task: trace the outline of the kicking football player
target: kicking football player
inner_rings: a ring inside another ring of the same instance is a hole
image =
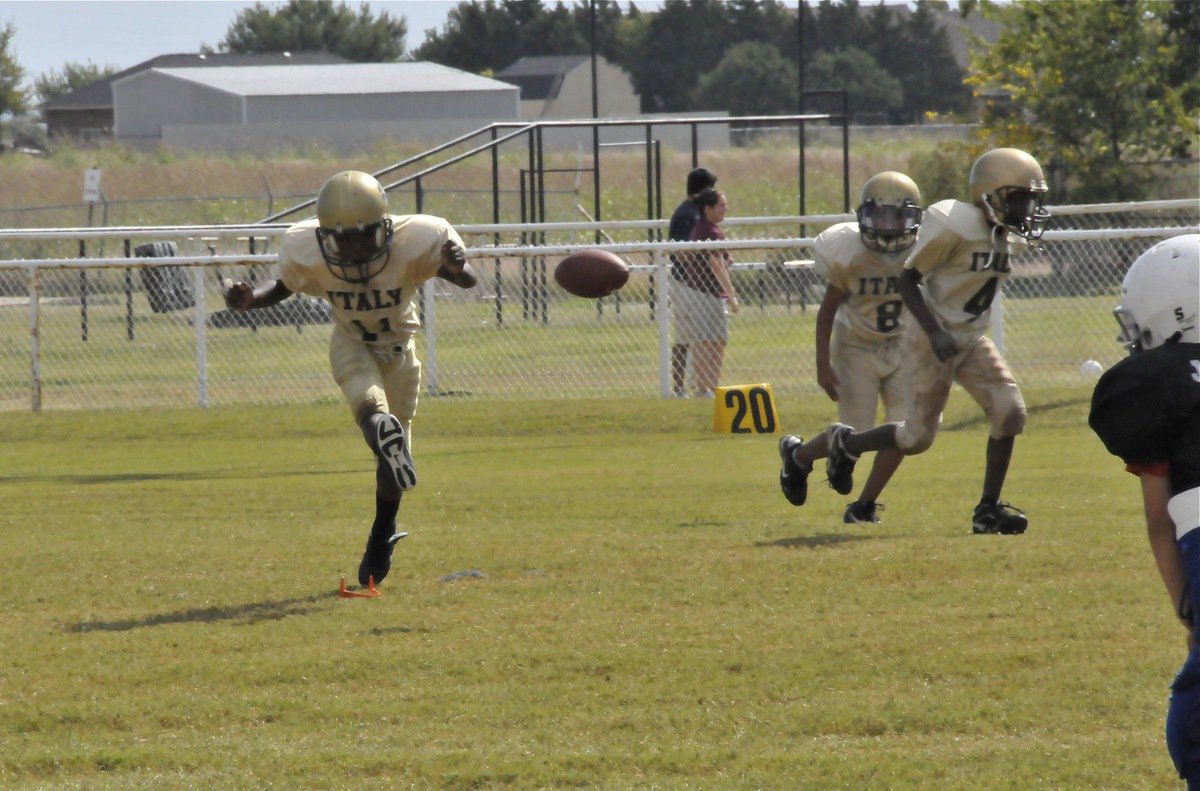
[[[415,299],[422,284],[436,275],[464,289],[476,285],[476,276],[466,259],[462,239],[445,219],[424,215],[397,216],[388,214],[386,193],[377,180],[365,172],[345,171],[330,177],[318,191],[315,217],[293,224],[283,238],[274,279],[255,287],[243,282],[234,283],[225,293],[226,304],[233,310],[242,311],[274,305],[298,291],[329,300],[334,323],[330,344],[331,373],[344,394],[364,438],[377,457],[375,518],[358,572],[359,583],[381,582],[389,573],[395,541],[405,534],[397,533],[396,520],[402,493],[417,485],[411,450],[411,422],[417,406],[421,365],[415,353],[414,336],[420,325]]]
[[[990,425],[981,498],[972,515],[973,533],[1021,534],[1028,528],[1025,514],[1000,500],[1016,437],[1025,428],[1026,410],[1022,395],[1006,363],[991,340],[986,337],[993,300],[1010,272],[1010,247],[1039,242],[1050,213],[1041,205],[1047,188],[1042,168],[1030,154],[1014,148],[997,148],[978,157],[971,170],[968,183],[972,204],[948,199],[931,205],[924,213],[918,237],[900,275],[897,286],[911,317],[902,335],[902,374],[908,388],[905,419],[858,432],[840,422],[830,426],[826,471],[831,486],[840,493],[851,492],[854,464],[862,452],[898,449],[906,455],[924,452],[933,443],[952,384],[957,381],[983,409]]]
[[[1156,244],[1136,259],[1123,280],[1120,305],[1114,311],[1123,331],[1120,339],[1130,345],[1131,355],[1102,375],[1093,392],[1089,423],[1111,453],[1125,461],[1127,471],[1139,476],[1150,549],[1175,611],[1188,633],[1189,655],[1173,683],[1166,724],[1167,747],[1178,772],[1191,789],[1200,789],[1200,657],[1195,638],[1195,614],[1200,611],[1200,304],[1200,234],[1183,235]]]
[[[862,187],[856,221],[833,224],[816,238],[813,250],[815,270],[827,280],[827,288],[816,318],[816,363],[818,384],[837,405],[839,422],[863,430],[875,427],[878,402],[882,399],[886,420],[897,421],[903,416],[903,382],[900,375],[899,340],[905,317],[897,282],[908,250],[914,244],[921,219],[921,196],[917,185],[904,173],[888,171],[873,175]],[[788,502],[799,507],[807,500],[807,477],[815,460],[828,456],[828,431],[805,443],[796,435],[784,435],[778,446],[783,463],[779,483]],[[892,449],[879,452],[857,500],[847,505],[844,523],[878,523],[876,500],[904,458],[902,451]]]

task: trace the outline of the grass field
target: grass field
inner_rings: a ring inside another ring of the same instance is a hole
[[[7,788],[645,788],[678,789],[982,788],[1143,789],[1175,787],[1161,735],[1168,682],[1186,652],[1146,547],[1136,483],[1086,430],[1086,391],[1031,392],[1029,429],[1018,445],[1005,496],[1030,513],[1031,529],[1022,537],[971,537],[968,517],[978,494],[985,431],[965,393],[955,390],[942,435],[929,453],[907,460],[886,494],[881,526],[843,526],[841,499],[814,476],[808,505],[791,509],[777,490],[777,437],[710,434],[711,404],[703,401],[423,402],[414,434],[421,485],[402,503],[402,529],[410,531],[379,599],[338,599],[338,577],[353,579],[372,512],[371,463],[343,405],[164,411],[1,413],[4,572],[0,579],[0,786]],[[829,403],[780,400],[784,428],[811,434],[832,415]]]

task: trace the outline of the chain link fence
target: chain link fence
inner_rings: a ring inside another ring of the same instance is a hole
[[[233,315],[223,308],[222,283],[268,279],[281,226],[178,227],[0,231],[6,258],[0,261],[0,410],[86,409],[341,400],[328,371],[329,308],[323,301],[297,296],[269,311]],[[629,398],[669,394],[669,253],[688,244],[663,242],[664,221],[462,226],[461,231],[481,282],[466,292],[434,278],[422,293],[423,332],[418,341],[427,395],[487,399]],[[1154,241],[1200,228],[1200,201],[1186,201],[1057,208],[1043,246],[1016,258],[992,330],[1024,390],[1082,384],[1080,364],[1093,358],[1107,367],[1122,356],[1112,312],[1127,265]],[[813,235],[848,214],[803,217],[729,218],[724,224],[742,309],[731,318],[730,340],[720,378],[722,384],[769,382],[776,393],[815,398],[814,324],[824,285],[812,272],[808,259]],[[620,292],[600,300],[581,300],[562,291],[553,280],[554,266],[566,252],[586,246],[606,246],[631,264],[630,280]]]

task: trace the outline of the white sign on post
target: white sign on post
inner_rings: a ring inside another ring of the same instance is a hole
[[[83,197],[83,201],[87,203],[98,203],[101,199],[101,191],[100,187],[102,170],[93,168],[85,171],[84,178]]]

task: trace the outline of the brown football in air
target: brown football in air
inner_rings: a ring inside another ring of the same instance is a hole
[[[629,275],[628,265],[618,256],[605,250],[590,248],[579,250],[564,257],[556,267],[554,273],[555,280],[563,289],[576,296],[587,298],[598,298],[606,296],[621,288],[627,282]]]

